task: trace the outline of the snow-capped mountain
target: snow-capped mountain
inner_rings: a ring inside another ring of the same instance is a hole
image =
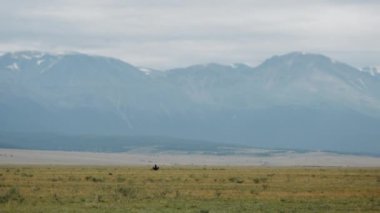
[[[174,69],[162,72],[151,69],[135,67],[117,59],[76,53],[53,54],[34,51],[4,53],[0,58],[0,131],[27,132],[50,132],[73,133],[148,135],[163,135],[176,137],[248,144],[263,147],[272,147],[380,153],[380,84],[380,77],[321,55],[296,52],[273,57],[256,67],[251,67],[243,64],[223,65],[213,63]]]
[[[372,76],[379,75],[380,75],[380,66],[374,66],[370,67],[372,66],[369,66],[361,68],[361,71],[370,73]]]

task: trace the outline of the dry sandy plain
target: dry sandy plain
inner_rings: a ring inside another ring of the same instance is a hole
[[[265,156],[253,154],[249,155],[218,155],[175,153],[135,153],[131,152],[121,153],[105,153],[83,152],[53,151],[28,150],[8,149],[0,149],[0,164],[5,165],[17,164],[30,165],[150,165],[156,163],[162,165],[192,165],[219,166],[223,165],[230,166],[323,166],[346,167],[380,167],[380,157],[370,156],[364,156],[340,154],[325,152],[308,152],[304,153],[292,152],[288,152],[276,153]]]

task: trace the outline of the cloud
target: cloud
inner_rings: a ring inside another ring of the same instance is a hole
[[[380,35],[380,18],[379,14],[380,4],[376,1],[332,0],[334,1],[320,0],[301,1],[291,0],[277,1],[271,0],[265,1],[243,0],[160,0],[128,1],[114,0],[107,1],[97,0],[84,0],[80,1],[66,0],[57,0],[49,1],[43,0],[29,1],[25,0],[11,1],[5,0],[0,9],[0,50],[36,49],[49,50],[72,50],[117,57],[141,66],[165,68],[188,65],[194,63],[216,62],[223,63],[241,62],[255,64],[274,54],[297,50],[322,53],[345,60],[349,63],[353,60],[359,66],[369,63],[379,63],[380,56],[368,56],[372,54],[380,55],[380,45],[377,41]],[[367,52],[366,57],[356,53]]]

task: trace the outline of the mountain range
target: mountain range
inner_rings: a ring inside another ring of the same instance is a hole
[[[187,140],[202,140],[269,148],[301,149],[380,154],[380,75],[375,68],[358,69],[349,65],[318,54],[296,52],[272,57],[255,67],[242,64],[223,65],[214,63],[190,66],[162,71],[138,67],[114,58],[74,53],[57,54],[33,51],[3,53],[0,57],[0,133],[52,133],[72,135],[105,135],[158,136],[179,138]]]

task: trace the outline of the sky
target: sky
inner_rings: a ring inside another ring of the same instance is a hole
[[[0,51],[37,50],[55,52],[73,51],[115,57],[137,66],[161,69],[166,69],[194,64],[215,62],[224,64],[243,63],[255,66],[272,56],[297,51],[320,53],[358,67],[380,65],[380,0],[374,0],[215,0],[32,0],[0,0]]]

